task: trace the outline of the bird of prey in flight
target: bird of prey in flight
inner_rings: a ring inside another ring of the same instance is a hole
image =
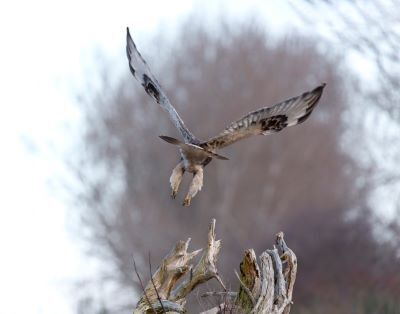
[[[269,107],[265,107],[249,113],[237,121],[232,123],[221,133],[205,141],[200,140],[191,133],[165,94],[157,80],[151,72],[149,67],[137,49],[135,44],[130,35],[129,28],[127,28],[127,44],[126,49],[130,71],[143,87],[146,92],[168,113],[169,117],[182,136],[183,141],[167,136],[160,136],[160,138],[169,143],[178,146],[181,158],[179,163],[173,170],[170,180],[172,191],[171,197],[175,199],[182,178],[185,171],[193,174],[193,178],[186,196],[183,202],[183,206],[189,206],[193,197],[201,190],[203,183],[203,169],[213,158],[223,160],[229,159],[216,153],[217,151],[242,139],[255,135],[267,135],[278,132],[287,127],[302,123],[309,117],[319,100],[326,84],[322,84],[312,90]]]

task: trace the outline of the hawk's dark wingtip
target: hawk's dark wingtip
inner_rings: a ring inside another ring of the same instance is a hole
[[[322,83],[322,84],[316,87],[312,92],[312,93],[317,92],[323,93],[322,92],[326,85],[326,83]]]
[[[129,53],[130,55],[131,51],[131,48],[129,47],[130,45],[134,47],[135,50],[137,50],[136,46],[131,36],[130,31],[128,26],[127,29],[127,36],[126,34],[127,48],[128,58],[130,59]]]

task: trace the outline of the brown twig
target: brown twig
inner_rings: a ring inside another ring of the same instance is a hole
[[[157,288],[155,284],[152,276],[151,259],[150,253],[149,251],[148,258],[149,268],[151,281],[154,289],[156,293],[157,297],[158,300],[160,304],[162,309],[162,313],[166,313],[163,303],[158,292]]]
[[[135,272],[137,277],[139,280],[142,290],[147,301],[151,309],[152,309],[155,314],[156,312],[156,311],[152,305],[152,304],[149,299],[146,292],[142,281],[136,266],[135,260],[133,258],[134,270]]]

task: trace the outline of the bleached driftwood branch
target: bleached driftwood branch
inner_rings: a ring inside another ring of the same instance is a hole
[[[222,304],[201,314],[211,314],[222,313],[227,307],[235,313],[289,314],[292,302],[293,291],[297,270],[297,262],[296,255],[286,244],[284,240],[284,234],[281,232],[276,235],[276,242],[272,250],[267,250],[261,254],[259,267],[254,250],[250,249],[245,251],[245,255],[240,265],[240,274],[236,273],[240,284],[238,292],[227,291],[225,286],[218,273],[216,264],[221,247],[221,240],[216,240],[215,231],[215,219],[213,219],[209,227],[207,248],[191,252],[187,252],[190,239],[178,242],[163,260],[144,290],[142,296],[138,302],[134,313],[185,313],[186,297],[199,285],[213,278],[219,282],[223,291],[207,292],[203,297],[219,295],[224,296],[226,300],[233,299],[229,305],[227,301]],[[193,258],[197,255],[203,250],[201,258],[194,267],[190,264]],[[179,279],[183,279],[181,283],[177,285]]]
[[[293,290],[297,272],[297,258],[293,251],[285,244],[283,231],[276,235],[276,242],[273,250],[267,250],[260,255],[260,267],[258,266],[255,253],[252,249],[246,250],[244,258],[240,265],[240,279],[241,285],[235,303],[239,311],[247,313],[286,314],[290,312],[290,307],[292,303]]]

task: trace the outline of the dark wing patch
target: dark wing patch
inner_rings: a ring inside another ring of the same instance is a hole
[[[157,102],[158,104],[160,101],[160,93],[154,82],[145,74],[143,74],[143,86],[147,94],[148,94],[154,98]]]
[[[321,97],[324,88],[326,84],[322,84],[313,90],[270,107],[262,108],[248,114],[239,120],[234,122],[218,135],[200,145],[208,150],[213,150],[222,148],[232,144],[239,140],[246,138],[253,135],[266,135],[281,131],[285,128],[291,126],[304,122],[311,114]]]
[[[288,122],[288,118],[286,115],[280,114],[282,115],[278,115],[262,119],[259,121],[261,125],[261,130],[265,132],[266,131],[273,131],[277,132],[280,131],[288,125],[287,120]]]

